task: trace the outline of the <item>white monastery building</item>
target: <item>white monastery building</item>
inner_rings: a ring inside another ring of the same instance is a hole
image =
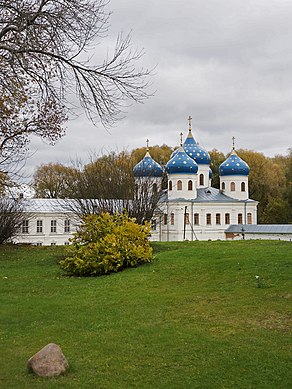
[[[191,118],[189,118],[189,128],[187,137],[183,143],[181,133],[181,143],[179,148],[173,152],[170,159],[164,168],[157,163],[151,156],[147,144],[147,151],[145,157],[134,167],[133,171],[137,185],[146,181],[151,182],[152,190],[162,194],[152,220],[152,241],[214,240],[237,239],[277,239],[292,240],[292,225],[279,226],[275,225],[257,225],[257,208],[258,202],[249,198],[248,183],[249,167],[236,153],[233,140],[233,147],[229,157],[219,166],[220,190],[212,187],[212,172],[210,168],[210,155],[193,137],[191,125]],[[24,210],[28,216],[23,222],[18,236],[14,239],[15,243],[28,243],[36,245],[60,245],[69,244],[69,239],[80,222],[67,204],[75,200],[49,199],[33,199],[24,199]],[[163,174],[167,174],[167,189],[161,190]]]
[[[188,136],[178,149],[174,151],[165,167],[169,186],[162,196],[153,222],[152,240],[165,241],[200,240],[226,239],[225,230],[231,225],[242,225],[257,224],[257,201],[249,199],[248,182],[249,167],[236,153],[234,146],[230,155],[219,167],[220,183],[220,190],[212,187],[212,171],[210,167],[210,154],[196,142],[192,134],[191,119],[189,117],[189,129]],[[134,174],[137,180],[146,179],[150,177],[155,180],[155,184],[158,188],[162,185],[163,168],[151,158],[148,149],[144,159],[134,167]]]

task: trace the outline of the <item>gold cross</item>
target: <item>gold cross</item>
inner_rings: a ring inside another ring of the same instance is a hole
[[[189,129],[191,130],[192,123],[191,120],[192,122],[192,118],[189,114],[188,120],[189,122]]]

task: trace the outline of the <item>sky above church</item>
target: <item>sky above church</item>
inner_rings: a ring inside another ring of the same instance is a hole
[[[146,145],[146,139],[150,139],[150,145],[166,144],[173,147],[178,145],[180,131],[187,135],[189,114],[193,118],[192,123],[194,138],[208,150],[215,148],[226,153],[231,149],[233,135],[236,148],[244,148],[262,152],[266,155],[286,154],[292,142],[292,0],[286,0],[136,0],[110,0],[108,7],[112,12],[108,37],[102,41],[102,48],[97,46],[96,51],[113,48],[118,32],[131,32],[133,47],[144,48],[145,54],[141,62],[142,67],[156,68],[151,79],[154,96],[142,104],[134,104],[128,108],[124,118],[107,132],[102,126],[94,127],[84,114],[67,123],[67,135],[52,147],[35,138],[31,143],[32,156],[27,162],[26,170],[30,173],[42,163],[57,162],[68,164],[77,158],[86,162],[90,154],[101,154],[113,150],[129,150]]]

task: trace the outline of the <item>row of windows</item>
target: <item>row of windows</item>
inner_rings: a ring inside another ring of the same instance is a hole
[[[199,213],[194,213],[193,218],[193,224],[195,225],[199,225],[200,223],[200,218]],[[212,225],[212,214],[207,212],[206,217],[206,224],[208,225]],[[216,225],[221,225],[221,215],[220,213],[216,213],[215,217],[215,221]],[[230,224],[230,213],[225,213],[224,216],[224,224]],[[190,224],[190,217],[189,213],[185,213],[184,216],[184,223],[186,224]],[[237,223],[239,224],[243,224],[243,215],[244,214],[240,213],[237,216]],[[170,225],[174,225],[175,221],[175,217],[174,213],[170,213]],[[247,224],[252,224],[252,213],[247,213]],[[165,226],[168,222],[168,215],[164,213],[164,219],[163,221]]]
[[[182,190],[183,188],[183,184],[181,180],[178,180],[176,184],[177,190]],[[187,183],[187,190],[192,191],[193,189],[193,182],[194,181],[190,180]],[[201,174],[199,176],[199,185],[204,185],[204,176],[205,175]],[[173,189],[173,182],[171,181],[169,181],[169,191],[172,191]]]
[[[44,244],[42,242],[38,242],[34,245],[38,246],[42,246]],[[56,242],[51,242],[50,246],[51,245],[52,246],[56,246]],[[64,244],[65,245],[69,245],[69,241],[65,241]]]
[[[44,233],[44,225],[43,220],[39,219],[38,218],[36,225],[36,233]],[[30,233],[29,232],[29,220],[25,220],[22,222],[21,229],[21,233],[26,234]],[[57,231],[57,221],[56,219],[52,219],[50,225],[50,232],[52,233],[56,233]],[[70,220],[68,219],[67,218],[64,222],[64,233],[70,233]]]
[[[241,182],[240,187],[241,192],[245,192],[246,190],[246,186],[245,182]],[[231,182],[230,185],[230,191],[235,191],[236,189],[236,187],[235,182]],[[223,191],[226,190],[226,186],[225,182],[222,182],[221,188]]]

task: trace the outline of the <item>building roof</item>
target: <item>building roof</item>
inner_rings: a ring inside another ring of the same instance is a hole
[[[134,166],[133,172],[136,177],[161,177],[163,174],[163,170],[161,166],[151,157],[148,151],[147,151],[145,156],[144,157],[139,163]]]
[[[241,225],[230,225],[225,231],[225,233],[236,233],[255,234],[292,234],[292,224],[283,224],[285,225],[277,224],[255,224],[257,225],[249,224],[245,224]]]
[[[246,162],[241,159],[236,153],[234,149],[233,149],[230,155],[219,167],[219,175],[222,176],[238,175],[247,176],[249,173],[250,169]]]
[[[194,203],[246,203],[244,202],[250,203],[255,201],[250,199],[246,200],[240,200],[232,198],[226,195],[219,190],[219,189],[211,187],[207,187],[209,188],[201,188],[197,189],[197,197],[198,198],[189,200],[184,198],[169,199],[169,201],[193,202]],[[163,199],[164,202],[167,199]]]
[[[34,198],[32,199],[24,199],[22,205],[23,203],[23,210],[26,212],[30,212],[51,213],[61,213],[72,212],[72,208],[77,201],[70,199],[63,199],[41,198]]]
[[[181,146],[175,155],[167,162],[166,166],[166,170],[168,174],[173,174],[177,173],[186,174],[196,174],[198,170],[198,166],[194,159],[193,159],[186,154],[186,153]]]
[[[183,145],[185,152],[199,164],[209,164],[210,162],[210,156],[208,152],[197,143],[193,137],[191,130],[192,129],[189,129],[189,133]]]

